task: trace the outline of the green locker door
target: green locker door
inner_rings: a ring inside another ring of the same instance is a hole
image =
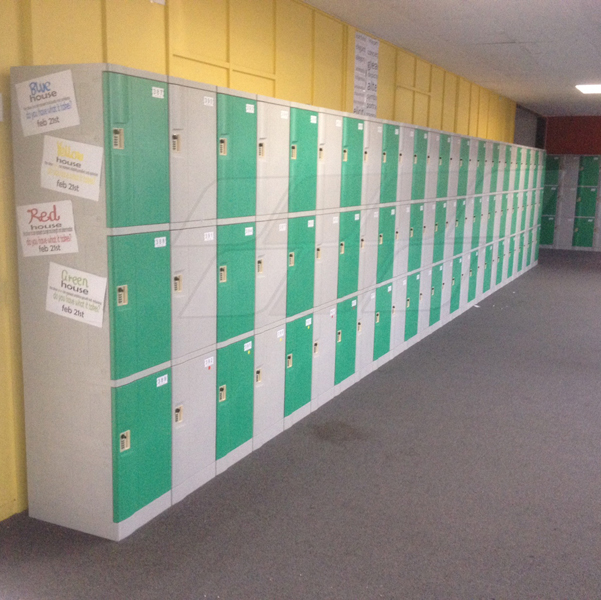
[[[286,324],[286,358],[284,415],[288,416],[311,401],[312,378],[313,346],[313,338],[312,315],[308,315]]]
[[[476,250],[470,253],[470,264],[468,290],[468,303],[475,299],[477,287],[478,267],[478,251]]]
[[[522,159],[522,148],[518,146],[516,153],[515,178],[514,176],[514,190],[518,190],[522,188],[520,188],[520,179],[521,171],[522,163],[521,165]]]
[[[110,334],[111,358],[111,379],[117,380],[171,360],[171,280],[169,231],[108,237]]]
[[[316,210],[317,169],[318,145],[318,112],[295,108],[291,108],[290,115],[290,142],[291,146],[290,157],[289,186],[289,212],[295,212]]]
[[[430,309],[429,325],[432,326],[440,320],[441,312],[442,289],[443,281],[443,266],[442,264],[432,268],[432,275]]]
[[[465,217],[466,209],[466,200],[457,200],[455,226],[454,249],[454,257],[462,253],[464,244]]]
[[[517,230],[517,222],[519,202],[519,197],[518,193],[513,193],[511,220],[511,235],[515,234]]]
[[[256,101],[224,94],[217,94],[217,208],[218,218],[246,217],[255,215],[256,209],[257,147],[257,128]]]
[[[595,217],[597,195],[597,188],[585,187],[578,187],[577,192],[577,196],[575,214],[576,217]]]
[[[545,186],[543,196],[542,215],[556,215],[557,206],[558,190],[558,186]]]
[[[499,237],[503,238],[506,234],[507,213],[508,209],[508,194],[503,194],[502,197],[500,213],[500,218]]]
[[[357,298],[351,298],[338,304],[337,309],[336,357],[335,360],[335,384],[338,384],[355,373],[356,344],[357,326]]]
[[[531,206],[530,213],[529,226],[531,229],[534,225],[534,219],[536,210],[534,204],[532,204]]]
[[[444,256],[445,244],[446,218],[446,201],[438,201],[436,204],[435,214],[434,237],[433,258],[432,262],[436,263],[443,260]]]
[[[490,192],[495,193],[497,190],[499,169],[500,159],[500,144],[496,143],[493,146],[493,151],[491,173],[491,177]]]
[[[171,490],[172,481],[171,369],[167,369],[123,386],[112,388],[112,447],[113,469],[113,520],[117,523],[123,521],[148,504]]]
[[[374,352],[373,357],[374,361],[386,354],[390,350],[391,330],[392,304],[392,284],[387,284],[376,289],[376,309],[375,320],[374,343]]]
[[[360,212],[345,212],[340,214],[339,246],[338,269],[338,298],[341,298],[358,290],[359,266],[360,236]]]
[[[377,267],[377,284],[390,279],[394,276],[393,275],[394,247],[395,241],[395,215],[396,209],[388,207],[380,209],[379,214],[379,229]]]
[[[538,261],[539,255],[540,241],[541,233],[541,229],[540,225],[537,229],[536,239],[535,256],[535,261]]]
[[[533,238],[533,233],[531,229],[528,233],[528,241],[526,257],[526,266],[530,266],[531,262],[532,251],[531,253]]]
[[[485,249],[485,260],[483,278],[483,293],[484,293],[490,290],[491,284],[493,264],[493,245],[488,245]]]
[[[462,277],[462,257],[458,257],[453,260],[452,275],[451,300],[450,313],[452,313],[459,309],[460,305]]]
[[[520,231],[524,231],[526,227],[527,208],[528,204],[528,195],[527,193],[523,193],[523,200],[522,207],[523,205],[521,216],[521,224]]]
[[[487,220],[487,225],[486,244],[493,242],[494,233],[494,229],[496,209],[496,200],[495,196],[490,196],[488,204],[488,211],[486,216]]]
[[[364,122],[353,118],[343,117],[343,124],[342,161],[341,185],[341,207],[357,206],[361,204],[364,142]]]
[[[540,244],[545,245],[553,245],[554,241],[555,223],[555,216],[544,216],[541,218],[540,239]]]
[[[424,207],[423,203],[411,204],[410,221],[410,233],[408,257],[408,271],[410,272],[420,268],[421,264],[423,233]]]
[[[505,158],[503,166],[504,166],[503,181],[503,191],[508,192],[509,190],[511,170],[511,146],[507,145],[505,148]]]
[[[594,226],[594,218],[576,218],[574,221],[574,231],[572,245],[575,247],[586,247],[591,248],[593,244]]]
[[[514,261],[515,241],[515,237],[511,237],[509,240],[509,246],[507,260],[508,258],[508,263],[507,276],[508,278],[512,276],[513,272]]]
[[[217,412],[216,435],[216,459],[220,459],[252,438],[253,432],[254,376],[254,338],[250,337],[243,340],[217,350],[217,388],[216,392]]]
[[[104,72],[103,77],[107,205],[107,228],[169,223],[170,217],[168,88],[166,83],[115,73]]]
[[[442,134],[440,135],[439,158],[439,164],[437,184],[437,198],[446,198],[449,196],[448,189],[448,185],[450,166],[451,136]]]
[[[312,308],[314,296],[315,262],[315,217],[298,217],[288,220],[288,253],[287,286],[287,316],[289,317]]]
[[[380,196],[380,203],[396,202],[398,178],[399,137],[399,127],[391,124],[383,124],[383,139]]]
[[[255,297],[255,240],[254,223],[237,224],[217,226],[217,341],[221,342],[254,330]]]
[[[526,153],[525,170],[524,183],[523,187],[526,189],[530,188],[529,182],[530,178],[531,158],[531,150],[527,148]]]
[[[498,245],[497,269],[496,276],[496,284],[498,285],[502,282],[503,278],[504,256],[505,248],[505,244],[504,240],[501,240]]]
[[[518,263],[517,272],[521,271],[523,267],[524,245],[524,234],[522,233],[519,237],[519,244]]]
[[[482,198],[477,196],[474,200],[474,206],[473,225],[472,232],[471,249],[475,249],[479,246],[480,236],[480,230],[482,218]]]
[[[545,172],[544,185],[554,186],[558,186],[559,182],[560,168],[560,156],[554,155],[548,155],[546,159],[545,166]]]
[[[457,196],[467,196],[467,189],[469,169],[470,140],[466,138],[461,138],[460,151],[459,164],[458,183]]]
[[[418,333],[420,294],[420,273],[416,273],[407,277],[406,315],[405,326],[405,342],[414,336]]]
[[[581,186],[597,187],[599,184],[599,156],[580,156],[580,169],[578,181],[578,185]]]
[[[476,171],[475,194],[482,194],[483,192],[484,173],[485,169],[486,153],[486,146],[484,141],[478,141],[478,149]]]
[[[412,200],[420,200],[425,198],[425,190],[427,166],[427,162],[428,134],[426,130],[415,129],[414,148],[413,176],[412,181]]]

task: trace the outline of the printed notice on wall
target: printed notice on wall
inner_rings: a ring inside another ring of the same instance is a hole
[[[354,87],[354,113],[369,116],[376,117],[377,105],[378,69],[379,51],[379,40],[369,37],[356,31],[355,42],[355,64]]]
[[[68,70],[46,75],[16,85],[17,98],[24,137],[67,127],[79,125],[80,121],[75,96],[71,70]]]
[[[98,146],[75,142],[49,136],[44,136],[44,147],[41,171],[41,187],[88,199],[98,201],[100,190],[100,178],[103,156],[103,148]]]
[[[48,286],[46,300],[46,310],[53,313],[91,325],[102,328],[107,278],[91,274],[50,262],[49,265]]]
[[[17,216],[23,253],[25,257],[56,254],[77,253],[78,247],[71,200],[52,203],[46,203],[17,206]]]

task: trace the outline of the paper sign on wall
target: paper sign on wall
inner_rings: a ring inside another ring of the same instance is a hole
[[[75,96],[71,70],[67,70],[56,73],[45,75],[16,85],[17,98],[24,137],[67,127],[79,125],[80,121]]]
[[[17,206],[17,216],[23,253],[25,257],[58,254],[74,253],[78,252],[78,245],[74,225],[74,220],[71,200],[52,203],[45,203]]]
[[[49,267],[48,284],[46,300],[46,310],[64,317],[102,328],[107,278],[91,274],[50,262]]]
[[[100,190],[100,178],[103,156],[103,151],[102,147],[57,138],[50,136],[44,136],[44,147],[41,171],[41,187],[88,199],[98,201]]]
[[[355,62],[354,85],[354,113],[363,115],[376,116],[377,106],[378,69],[379,55],[379,40],[369,37],[356,31],[355,40]]]

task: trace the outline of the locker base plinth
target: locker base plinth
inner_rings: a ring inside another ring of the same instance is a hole
[[[303,419],[311,413],[312,411],[311,401],[298,409],[288,416],[284,418],[284,429],[288,429]]]
[[[230,452],[222,458],[216,461],[216,476],[226,471],[230,467],[243,458],[251,453],[253,449],[253,441],[251,439]]]
[[[216,476],[216,466],[214,462],[183,482],[173,487],[172,492],[172,504],[179,502],[187,496],[208,482]]]
[[[284,420],[278,420],[278,421],[262,431],[254,435],[252,442],[253,446],[253,451],[256,450],[269,441],[281,433],[285,428]]]
[[[316,397],[311,400],[311,410],[312,412],[318,409],[324,405],[332,399],[333,399],[336,394],[333,387],[331,389],[324,393]]]

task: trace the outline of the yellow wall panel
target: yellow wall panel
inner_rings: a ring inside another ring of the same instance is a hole
[[[395,99],[395,107],[394,120],[404,123],[413,123],[413,114],[414,92],[403,88],[397,88]]]
[[[88,0],[84,3],[79,0],[31,0],[31,20],[32,56],[33,65],[97,62],[103,62],[102,17],[102,0]]]
[[[443,109],[442,120],[442,130],[454,132],[455,130],[455,123],[457,99],[458,77],[450,72],[445,72],[444,77]]]
[[[25,43],[21,35],[22,31],[30,27],[29,14],[24,15],[22,11],[24,3],[20,0],[7,0],[2,3],[0,23],[0,38],[2,45],[0,56],[0,88],[4,101],[4,121],[0,122],[0,521],[27,508],[25,459],[24,418],[19,319],[19,307],[17,283],[17,249],[12,162],[9,67],[22,64],[31,52],[24,50]]]
[[[162,74],[166,74],[166,7],[146,0],[106,0],[106,61],[112,63]]]
[[[499,97],[497,93],[491,91],[489,98],[488,128],[487,133],[487,137],[494,139],[500,139],[501,133],[499,127]]]
[[[489,91],[484,88],[480,88],[479,102],[478,125],[478,137],[487,137],[488,126],[489,108],[489,103],[490,95]]]
[[[428,127],[429,103],[430,99],[429,95],[418,92],[414,92],[414,97],[413,120],[413,124],[423,127]]]
[[[457,106],[455,132],[464,135],[469,135],[470,104],[471,94],[471,86],[470,82],[460,77],[459,81],[457,97]]]
[[[311,104],[312,95],[313,67],[312,63],[313,39],[312,9],[293,0],[277,0],[276,9],[276,73],[277,77],[276,86],[276,94],[278,98]]]
[[[469,123],[469,132],[468,132],[470,136],[478,136],[478,127],[479,105],[479,97],[480,87],[474,84],[470,84],[470,100]]]
[[[416,60],[415,77],[415,88],[421,91],[426,92],[430,92],[431,88],[431,64],[419,59]]]
[[[169,27],[171,52],[178,55],[200,58],[206,61],[229,62],[228,43],[228,0],[169,0]]]
[[[275,97],[275,84],[274,80],[234,70],[231,73],[229,87],[238,90],[254,94],[260,94],[266,96]]]
[[[241,66],[257,71],[263,71],[270,74],[274,74],[275,52],[275,5],[274,0],[230,0],[230,62],[237,67]]]
[[[314,66],[312,103],[317,106],[321,106],[337,110],[342,110],[343,104],[344,69],[344,27],[342,23],[317,11],[314,16]]]
[[[399,49],[397,52],[397,69],[396,82],[397,86],[401,86],[413,88],[415,84],[415,78],[416,58],[412,55]]]
[[[444,70],[438,67],[433,66],[431,70],[431,91],[428,122],[430,127],[436,129],[442,129],[443,96],[444,92]]]
[[[179,77],[218,86],[228,87],[229,83],[229,68],[225,67],[221,67],[201,62],[196,60],[173,56],[171,59],[170,74],[175,77]]]
[[[379,50],[378,75],[378,98],[377,117],[382,119],[393,120],[394,118],[395,101],[394,97],[395,93],[396,59],[396,48],[390,44],[380,43]]]
[[[354,72],[355,50],[355,38],[357,30],[353,26],[344,25],[344,45],[343,49],[344,55],[344,63],[343,67],[345,71],[343,89],[344,87],[343,104],[343,110],[351,113],[354,112]]]

